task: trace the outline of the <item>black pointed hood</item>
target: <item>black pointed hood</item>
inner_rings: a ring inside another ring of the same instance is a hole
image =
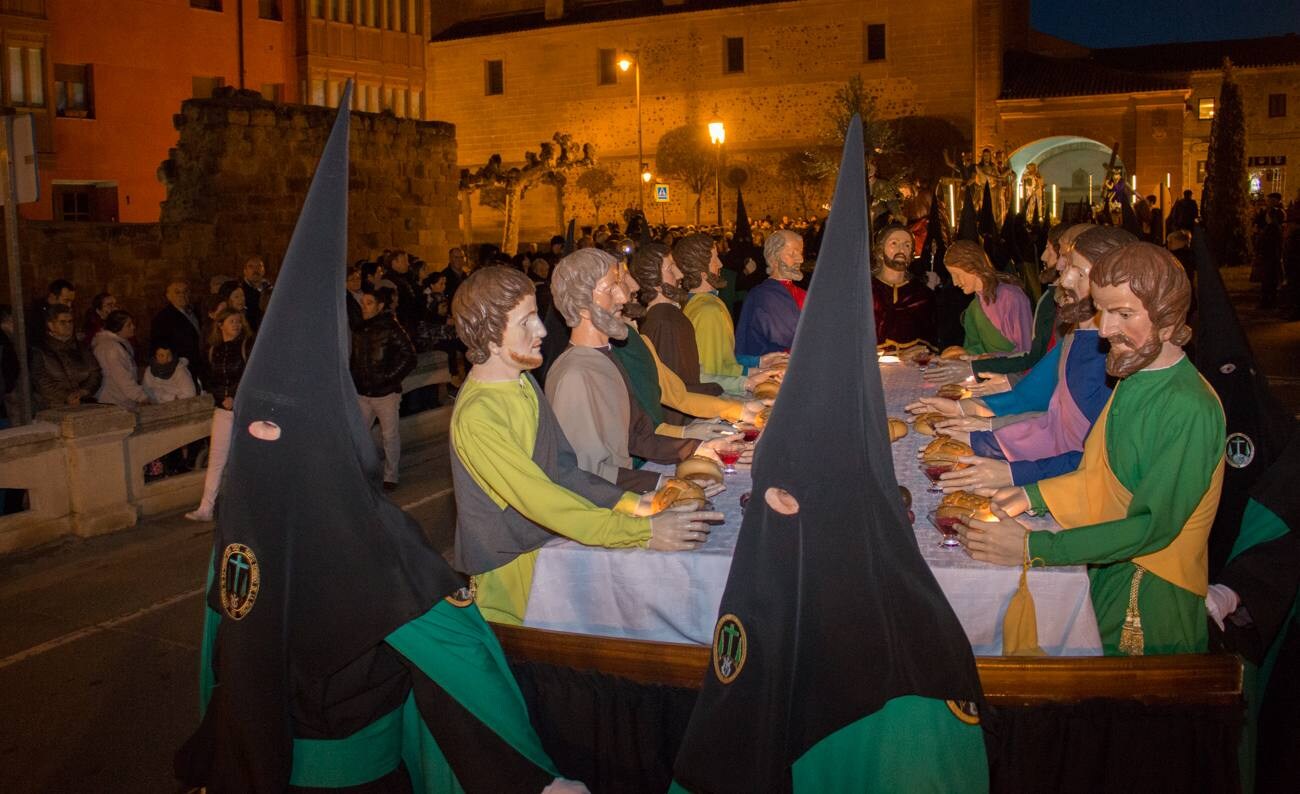
[[[987,238],[996,237],[998,233],[998,229],[993,209],[993,203],[989,184],[985,182],[982,203],[979,215],[978,228],[980,236]]]
[[[566,231],[565,240],[564,255],[566,256],[576,250],[576,217],[569,221]]]
[[[979,222],[969,184],[963,188],[963,204],[960,215],[957,236],[958,240],[968,240],[976,242],[980,241]]]
[[[921,555],[898,494],[877,357],[869,270],[863,266],[869,250],[861,120],[856,115],[850,124],[818,268],[799,321],[786,377],[755,456],[753,497],[748,503],[719,613],[712,661],[675,765],[676,779],[691,790],[717,792],[788,792],[791,765],[818,742],[839,729],[878,711],[888,700],[908,694],[973,701],[981,695],[970,643]],[[785,489],[799,501],[799,512],[789,516],[771,508],[764,495],[769,488]]]
[[[215,576],[208,603],[221,617],[214,656],[218,684],[213,696],[217,754],[215,790],[285,790],[292,762],[291,706],[295,692],[319,682],[368,651],[396,628],[427,611],[461,583],[426,540],[418,524],[384,496],[379,487],[379,464],[373,442],[362,423],[349,365],[349,336],[344,303],[349,169],[349,112],[352,88],[349,82],[280,270],[275,292],[236,394],[230,452],[218,503],[214,547]]]
[[[1209,541],[1211,579],[1225,563],[1238,534],[1245,505],[1256,483],[1282,453],[1295,431],[1295,422],[1272,395],[1267,379],[1259,368],[1208,246],[1203,228],[1194,231],[1193,250],[1196,262],[1197,308],[1194,363],[1219,396],[1225,413],[1228,434],[1227,461],[1219,507]]]
[[[737,187],[735,228],[733,239],[735,242],[746,243],[752,243],[753,239],[751,225],[747,213],[741,189]]]
[[[921,255],[922,268],[926,270],[936,270],[942,262],[946,248],[943,237],[943,225],[942,210],[940,204],[940,192],[936,186],[930,206],[926,229],[926,242]]]
[[[1127,189],[1123,189],[1121,193],[1121,225],[1124,229],[1140,239],[1142,238],[1143,232],[1141,224],[1133,209],[1131,197]]]

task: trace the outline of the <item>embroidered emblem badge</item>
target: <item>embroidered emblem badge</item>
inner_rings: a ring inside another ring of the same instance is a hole
[[[713,669],[719,681],[724,684],[729,684],[739,675],[747,658],[748,648],[747,636],[743,625],[738,617],[733,614],[726,614],[719,618],[715,628],[712,651]]]
[[[1227,436],[1225,454],[1227,463],[1235,468],[1241,469],[1249,465],[1254,459],[1256,450],[1253,440],[1244,433],[1236,432]]]
[[[970,725],[975,725],[979,724],[980,720],[977,704],[973,701],[955,700],[947,700],[946,704],[954,716],[964,723]]]
[[[464,608],[469,606],[474,603],[475,592],[471,586],[465,586],[454,591],[444,598],[446,601],[459,608]]]
[[[221,562],[219,586],[220,599],[222,607],[227,616],[234,620],[240,620],[246,616],[254,606],[260,587],[260,569],[254,552],[244,544],[231,543],[224,550]]]

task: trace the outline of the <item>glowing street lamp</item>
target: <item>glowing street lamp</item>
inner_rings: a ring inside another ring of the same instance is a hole
[[[647,163],[641,163],[641,179],[643,183],[647,184],[651,182],[653,178],[653,175]]]
[[[720,165],[721,149],[725,141],[726,133],[724,123],[717,114],[717,107],[715,106],[713,120],[707,124],[711,143],[715,146],[715,194],[717,202],[717,226],[722,227],[722,218],[720,184]]]
[[[640,75],[639,60],[635,59],[636,53],[629,53],[616,62],[620,70],[625,73],[634,68],[635,86],[635,99],[637,118],[638,159],[642,164],[642,182],[638,186],[638,210],[644,211],[644,190],[643,185],[649,182],[649,172],[644,162],[642,122]]]

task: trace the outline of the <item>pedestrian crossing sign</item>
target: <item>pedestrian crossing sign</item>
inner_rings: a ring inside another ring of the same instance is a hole
[[[664,183],[656,183],[654,187],[655,191],[655,201],[658,203],[665,203],[669,202],[669,185]]]

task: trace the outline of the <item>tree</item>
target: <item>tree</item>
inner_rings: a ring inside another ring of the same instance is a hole
[[[1230,61],[1224,59],[1223,80],[1211,127],[1205,180],[1202,198],[1202,213],[1210,247],[1220,265],[1249,262],[1249,197],[1245,153],[1245,124],[1243,103],[1240,88],[1235,79]]]
[[[602,168],[591,168],[582,173],[577,180],[577,187],[585,192],[594,207],[597,223],[601,218],[601,207],[606,204],[612,199],[616,186],[616,179],[610,171]]]
[[[714,171],[717,164],[717,154],[710,142],[706,125],[684,125],[669,131],[660,138],[656,148],[656,169],[660,174],[682,181],[695,196],[695,209],[696,225],[700,224],[702,196],[714,179]]]
[[[853,115],[859,115],[862,120],[866,169],[863,177],[867,182],[872,202],[894,200],[908,174],[901,168],[893,172],[879,170],[879,162],[889,162],[897,152],[898,141],[891,123],[881,117],[876,95],[867,90],[861,76],[855,75],[837,90],[826,112],[820,147],[816,151],[824,178],[833,178],[837,173],[844,141]]]
[[[537,153],[525,152],[525,164],[520,167],[503,168],[501,154],[493,154],[485,165],[473,172],[462,169],[459,190],[468,191],[496,188],[504,190],[504,203],[502,208],[505,214],[502,241],[502,252],[512,256],[517,252],[519,212],[523,196],[529,188],[537,184],[563,185],[568,173],[594,166],[596,161],[595,148],[591,143],[580,146],[574,142],[571,135],[556,132],[550,141],[542,142]]]
[[[778,172],[782,180],[799,202],[800,212],[803,217],[811,215],[810,206],[826,182],[826,170],[816,154],[806,150],[796,150],[786,153],[779,161]]]

